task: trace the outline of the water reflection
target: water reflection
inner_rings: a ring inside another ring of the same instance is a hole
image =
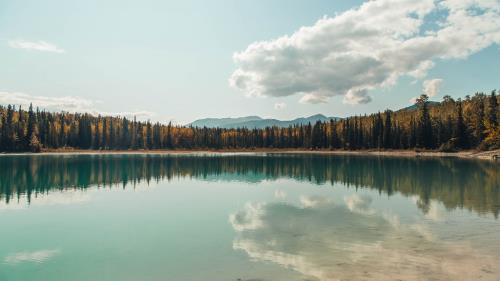
[[[500,261],[497,257],[485,254],[464,241],[443,241],[434,236],[428,226],[420,222],[400,223],[397,215],[380,212],[371,207],[372,197],[354,194],[344,199],[345,203],[341,204],[324,197],[301,197],[301,204],[269,203],[250,203],[242,210],[230,216],[230,221],[238,236],[233,243],[233,249],[245,252],[253,261],[269,262],[298,271],[302,274],[321,280],[385,280],[389,277],[394,280],[497,280],[500,273],[498,266]]]
[[[48,260],[57,255],[60,251],[56,249],[45,249],[47,250],[42,250],[30,252],[19,252],[11,254],[5,257],[4,263],[10,265],[15,265],[21,263],[29,262],[34,263],[42,263]]]
[[[348,187],[375,189],[390,196],[395,193],[413,197],[422,211],[432,216],[434,211],[431,202],[436,199],[448,209],[463,208],[482,214],[492,214],[497,218],[500,210],[500,166],[496,163],[454,159],[430,159],[305,155],[276,155],[269,157],[258,155],[202,156],[134,155],[99,155],[27,156],[0,156],[0,200],[8,203],[14,198],[26,196],[29,201],[33,195],[47,193],[52,190],[83,189],[93,186],[105,187],[114,185],[133,186],[142,181],[150,182],[180,178],[193,178],[202,180],[259,182],[265,180],[274,180],[280,178],[291,178],[324,186],[340,183]],[[285,191],[279,191],[275,196],[280,197],[286,196]]]

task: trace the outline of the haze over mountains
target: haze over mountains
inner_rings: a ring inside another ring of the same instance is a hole
[[[252,129],[254,128],[261,129],[268,127],[288,127],[291,125],[304,125],[309,123],[313,124],[318,121],[324,122],[332,119],[335,120],[340,120],[340,117],[328,117],[322,114],[317,114],[307,117],[302,117],[291,120],[281,120],[269,118],[262,118],[258,116],[250,116],[231,118],[205,118],[196,120],[186,125],[187,126],[214,128],[242,128],[244,127]],[[410,110],[409,111],[417,110],[417,104],[416,104],[397,110],[398,111]],[[433,101],[428,101],[428,106],[431,107],[439,105],[439,102]]]
[[[223,128],[240,128],[244,127],[252,129],[255,128],[261,129],[263,128],[275,126],[280,127],[287,127],[291,125],[301,125],[309,123],[313,124],[317,121],[323,121],[321,122],[329,121],[330,119],[337,120],[341,118],[337,117],[327,117],[321,114],[317,114],[309,117],[303,117],[290,120],[266,119],[262,118],[258,116],[250,116],[235,118],[210,118],[200,119],[190,123],[186,126],[201,127],[214,128],[218,127]]]

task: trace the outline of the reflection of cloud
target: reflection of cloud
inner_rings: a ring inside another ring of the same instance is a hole
[[[400,224],[400,220],[399,215],[388,212],[383,212],[382,215],[382,217],[394,227],[397,228],[399,228]]]
[[[411,229],[415,231],[416,233],[422,237],[427,240],[433,240],[433,235],[429,228],[425,225],[420,223],[416,223],[409,226],[410,228]]]
[[[231,214],[229,220],[234,229],[237,231],[253,230],[263,226],[261,218],[263,216],[264,212],[263,208],[263,204],[258,204],[246,203],[245,210],[234,214]]]
[[[372,213],[375,211],[370,208],[371,202],[372,204],[372,199],[370,196],[366,195],[353,194],[345,197],[344,200],[349,210],[353,212],[366,213]]]
[[[19,252],[9,255],[5,257],[4,262],[8,264],[16,264],[24,262],[27,262],[42,263],[58,254],[59,254],[60,250],[56,250],[52,249],[54,250],[43,250],[31,252]]]
[[[65,50],[59,47],[54,44],[44,41],[35,41],[15,40],[11,40],[8,42],[10,47],[18,49],[33,50],[47,52],[59,53],[63,53],[66,51]]]
[[[279,199],[283,199],[286,198],[287,194],[282,190],[275,190],[274,194],[275,198]]]
[[[277,251],[273,251],[271,250],[263,252],[262,251],[259,245],[252,240],[236,240],[233,244],[233,249],[238,250],[242,250],[246,252],[252,260],[259,261],[266,261],[275,263],[286,268],[291,268],[303,273],[307,272],[308,275],[312,276],[316,276],[321,274],[321,272],[310,272],[311,268],[314,268],[314,265],[309,264],[302,256],[289,254]]]
[[[60,192],[53,192],[45,194],[38,194],[35,196],[30,197],[30,203],[23,203],[28,201],[26,200],[18,200],[18,202],[12,202],[6,203],[0,200],[0,211],[5,210],[20,210],[25,209],[31,206],[40,206],[63,205],[71,205],[83,203],[90,201],[91,197],[88,193],[81,191],[64,191]]]
[[[444,220],[445,214],[444,208],[441,204],[436,201],[431,201],[429,205],[429,208],[426,214],[425,215],[426,218],[435,221],[440,221]]]
[[[300,199],[300,201],[303,207],[306,208],[313,208],[332,204],[331,200],[328,199],[328,198],[320,196],[301,196]]]
[[[500,261],[496,258],[484,254],[464,243],[452,243],[433,239],[431,231],[422,224],[401,224],[397,216],[378,212],[369,208],[371,199],[361,196],[348,196],[345,205],[337,205],[325,198],[304,199],[300,206],[280,203],[260,204],[257,212],[248,206],[237,215],[242,218],[253,218],[258,214],[259,227],[243,228],[236,225],[237,237],[233,242],[233,249],[245,251],[252,260],[272,262],[284,267],[292,269],[311,278],[322,280],[385,280],[389,275],[391,279],[414,280],[424,280],[431,276],[437,280],[475,280],[479,278],[483,280],[494,280],[500,273],[498,265]]]

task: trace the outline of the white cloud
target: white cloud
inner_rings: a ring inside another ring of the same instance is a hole
[[[19,252],[6,256],[4,260],[4,263],[9,264],[16,264],[24,262],[27,262],[42,263],[58,254],[59,254],[60,250],[39,250],[41,251],[27,252]]]
[[[428,96],[428,97],[432,97],[436,96],[439,92],[441,85],[443,81],[442,79],[429,79],[431,80],[426,80],[422,82],[423,89],[422,93]],[[416,104],[417,102],[418,97],[413,97],[408,101],[412,104]]]
[[[408,0],[380,0],[366,2],[358,8],[349,10],[334,17],[324,17],[311,26],[302,27],[291,35],[287,35],[273,40],[252,43],[246,50],[235,53],[233,58],[238,67],[229,79],[230,85],[253,96],[271,96],[278,97],[298,94],[304,96],[299,100],[303,103],[323,103],[333,96],[344,96],[344,102],[350,104],[366,103],[370,101],[367,91],[395,84],[400,76],[409,76],[420,79],[426,76],[428,70],[432,68],[435,60],[464,58],[491,45],[500,43],[500,3],[495,0],[450,0],[444,1],[424,0],[420,1]],[[439,16],[427,16],[431,14]]]
[[[100,114],[104,116],[120,116],[129,118],[133,118],[135,116],[139,119],[150,119],[154,114],[153,112],[141,110],[126,112],[113,112],[99,111],[95,109],[99,101],[92,100],[74,96],[56,97],[37,96],[16,92],[0,92],[0,104],[5,104],[20,105],[26,108],[32,103],[34,107],[38,107],[52,111],[80,112],[81,113],[86,112],[95,115]]]
[[[281,110],[286,108],[286,103],[282,102],[278,103],[275,103],[274,105],[274,109],[277,110]]]
[[[299,101],[301,103],[308,103],[315,104],[324,103],[328,103],[328,101],[329,97],[326,96],[313,93],[307,93],[309,94],[305,94]]]
[[[371,102],[371,98],[368,94],[367,90],[361,90],[357,91],[352,89],[347,92],[345,96],[344,95],[343,103],[348,104],[354,105],[355,104],[365,104]]]
[[[428,96],[431,97],[433,97],[437,95],[439,91],[441,85],[443,81],[442,79],[434,79],[430,80],[425,80],[423,83],[423,93]]]
[[[86,99],[79,97],[68,96],[62,97],[57,97],[35,96],[23,93],[15,92],[0,92],[0,104],[8,104],[21,105],[27,107],[31,103],[36,106],[50,110],[61,110],[73,112],[79,111],[80,112],[86,111],[94,105],[94,101]]]
[[[154,112],[142,110],[136,111],[130,111],[116,112],[96,111],[89,111],[94,115],[95,115],[99,114],[103,116],[116,116],[125,117],[129,119],[131,119],[135,117],[140,120],[147,120],[152,118],[155,114]]]
[[[34,41],[16,40],[9,40],[8,43],[10,47],[14,48],[30,50],[59,53],[65,53],[65,50],[59,47],[54,44],[44,41],[40,41],[32,42]]]

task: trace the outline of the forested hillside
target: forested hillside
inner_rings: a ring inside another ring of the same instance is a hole
[[[35,109],[31,105],[28,110],[12,105],[0,106],[0,151],[6,152],[39,151],[43,149],[73,148],[80,149],[126,150],[131,149],[208,149],[269,148],[334,149],[356,150],[361,149],[438,149],[442,151],[452,151],[466,149],[494,149],[500,147],[499,104],[499,97],[494,90],[491,94],[476,93],[473,97],[455,100],[446,95],[441,103],[430,103],[427,96],[423,95],[417,100],[417,107],[395,111],[388,110],[382,113],[352,117],[324,122],[319,121],[314,124],[289,126],[285,128],[273,127],[258,129],[238,128],[234,129],[189,127],[138,121],[120,117],[94,116],[87,113],[56,113]]]

